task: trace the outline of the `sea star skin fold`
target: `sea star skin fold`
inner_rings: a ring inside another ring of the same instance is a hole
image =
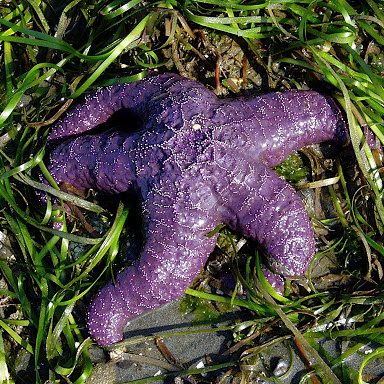
[[[215,245],[216,237],[207,238],[207,233],[222,223],[258,241],[270,256],[274,269],[284,277],[304,274],[315,251],[315,241],[310,221],[300,198],[293,188],[271,169],[287,157],[293,151],[307,145],[331,140],[343,141],[345,126],[341,113],[331,99],[313,91],[292,91],[268,94],[250,99],[219,99],[201,84],[174,74],[151,75],[139,82],[100,89],[90,95],[54,127],[49,137],[51,148],[49,169],[57,182],[66,182],[79,189],[93,189],[110,194],[126,192],[139,194],[141,201],[146,238],[139,262],[118,274],[115,283],[110,283],[99,291],[91,303],[88,313],[89,332],[97,343],[105,345],[122,340],[124,327],[131,318],[180,297],[203,266]],[[101,132],[93,129],[109,120],[116,113],[124,117],[120,121],[121,128]],[[280,287],[282,277],[268,272],[268,278],[272,285]]]

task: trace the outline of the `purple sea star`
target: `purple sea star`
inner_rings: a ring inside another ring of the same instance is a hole
[[[313,91],[292,91],[268,94],[250,99],[219,99],[201,84],[174,74],[151,75],[143,81],[100,89],[90,95],[53,128],[48,140],[54,147],[50,155],[50,171],[57,182],[66,182],[81,190],[91,188],[106,193],[134,192],[141,197],[146,239],[139,263],[120,272],[115,280],[100,290],[89,307],[88,326],[92,337],[101,345],[112,344],[123,339],[123,330],[128,320],[142,313],[180,297],[203,266],[215,245],[216,237],[207,238],[207,233],[221,222],[259,242],[271,257],[276,271],[284,277],[304,274],[315,251],[315,242],[310,222],[301,200],[293,188],[271,169],[282,161],[293,151],[310,144],[339,139],[343,136],[344,122],[340,112],[331,99]],[[108,121],[115,113],[120,114],[120,124],[124,124],[124,129],[91,132],[94,128]],[[280,276],[268,272],[268,278],[272,285],[278,285],[281,280]]]

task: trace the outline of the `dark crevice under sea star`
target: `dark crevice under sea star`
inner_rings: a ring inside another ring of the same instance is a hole
[[[302,201],[294,189],[271,169],[283,161],[290,153],[307,145],[332,140],[342,142],[345,128],[344,120],[337,106],[330,98],[313,91],[292,91],[271,93],[248,99],[219,99],[201,84],[174,74],[151,75],[139,82],[102,88],[89,95],[54,127],[49,137],[51,151],[49,169],[56,181],[68,183],[81,190],[91,188],[109,194],[132,192],[140,195],[146,237],[140,260],[136,265],[127,268],[117,275],[115,283],[110,283],[100,290],[93,300],[88,311],[88,327],[91,335],[101,346],[122,340],[124,327],[130,318],[180,297],[203,266],[215,245],[216,237],[207,238],[207,234],[221,222],[259,242],[273,260],[276,271],[283,277],[304,275],[315,250],[314,234]],[[123,129],[91,132],[94,128],[106,122],[116,113],[121,113]],[[280,276],[267,271],[267,277],[271,284],[279,288],[282,280]]]

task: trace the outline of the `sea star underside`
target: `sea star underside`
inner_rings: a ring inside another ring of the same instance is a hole
[[[110,283],[100,290],[91,303],[88,313],[88,325],[91,336],[102,346],[122,340],[125,324],[135,316],[180,297],[203,266],[215,245],[216,237],[207,238],[207,234],[221,222],[259,242],[272,259],[276,272],[285,277],[303,275],[315,250],[314,234],[302,201],[294,189],[271,169],[285,159],[291,152],[311,144],[343,138],[344,122],[340,111],[331,99],[313,91],[292,91],[271,93],[248,99],[219,99],[201,84],[174,74],[151,75],[139,82],[102,88],[89,95],[54,127],[49,137],[51,150],[49,170],[58,183],[64,182],[82,190],[91,188],[109,194],[132,192],[140,196],[146,238],[139,262],[119,273],[114,283]],[[119,128],[101,131],[99,125],[115,120],[119,117]],[[267,276],[272,285],[280,285],[281,277],[268,272]]]

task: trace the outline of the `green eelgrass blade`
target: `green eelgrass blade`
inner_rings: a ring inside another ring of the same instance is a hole
[[[2,320],[0,318],[0,327],[2,327],[4,331],[8,333],[12,339],[24,348],[30,353],[33,354],[34,352],[33,347],[26,341],[16,332],[10,327]]]
[[[98,78],[113,61],[127,48],[127,46],[135,42],[138,42],[141,35],[145,28],[147,23],[151,16],[152,15],[148,15],[143,18],[127,36],[116,46],[108,56],[97,68],[85,82],[76,90],[72,96],[74,99],[80,95],[88,89],[90,85],[94,83]]]

